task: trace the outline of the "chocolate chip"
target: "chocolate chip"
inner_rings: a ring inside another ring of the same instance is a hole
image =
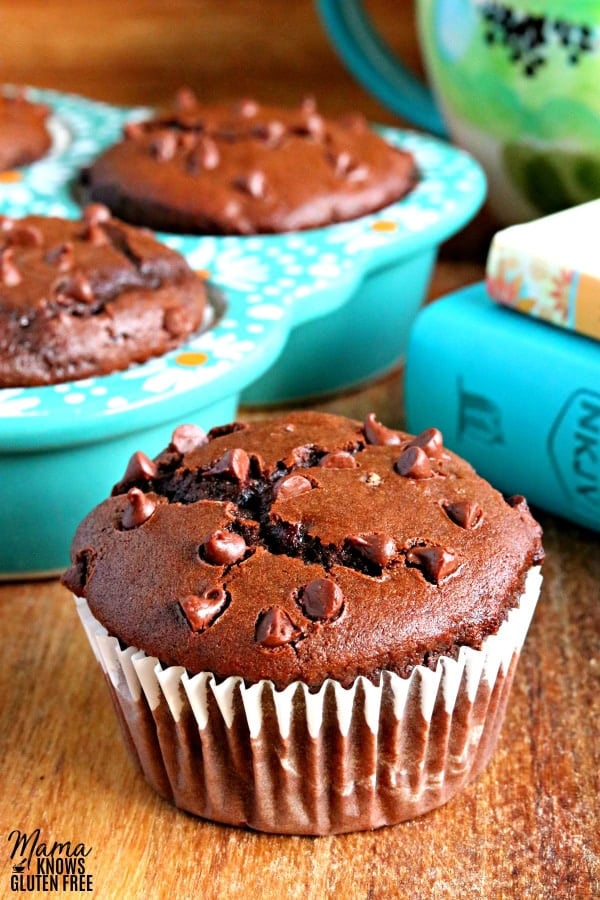
[[[183,86],[176,92],[174,100],[174,106],[177,111],[182,112],[189,112],[195,109],[198,103],[196,95],[192,89],[186,86]]]
[[[215,474],[229,476],[242,483],[247,481],[250,465],[250,460],[246,451],[240,448],[236,448],[226,452],[212,467],[207,470],[207,474]]]
[[[395,540],[390,536],[379,533],[366,533],[358,535],[352,535],[347,538],[348,543],[355,548],[365,557],[370,561],[381,567],[385,567],[391,560],[396,555],[397,549]]]
[[[274,495],[277,500],[289,500],[297,497],[312,490],[313,486],[309,479],[300,475],[290,475],[279,481],[274,490]]]
[[[421,447],[413,446],[408,446],[402,453],[394,465],[395,471],[402,476],[417,479],[421,479],[431,477],[433,473],[430,461],[425,452]]]
[[[63,574],[61,580],[64,585],[74,594],[81,597],[91,574],[91,569],[97,553],[91,548],[86,548],[78,553],[75,561]]]
[[[363,432],[368,443],[374,445],[397,445],[401,443],[401,438],[399,434],[393,430],[386,427],[377,421],[374,413],[369,413],[365,418],[363,426]]]
[[[334,451],[336,452],[329,453],[322,457],[319,463],[319,467],[330,468],[356,468],[357,464],[356,460],[352,454],[346,451]]]
[[[295,464],[300,465],[309,461],[313,452],[313,445],[301,445],[292,449],[291,456]]]
[[[353,162],[351,155],[348,151],[343,151],[333,154],[327,154],[329,160],[333,167],[336,177],[343,177],[348,173],[352,166]]]
[[[229,200],[223,208],[223,214],[225,219],[232,220],[237,220],[241,213],[241,208],[240,203],[234,200]]]
[[[59,280],[54,287],[57,300],[63,298],[66,300],[73,300],[87,304],[92,303],[95,299],[92,287],[88,279],[81,272]]]
[[[15,224],[9,231],[9,243],[11,246],[34,247],[40,247],[43,243],[43,235],[39,228],[32,225]]]
[[[121,521],[121,525],[123,529],[128,530],[141,526],[152,516],[156,508],[156,503],[154,499],[139,489],[134,487],[129,490],[127,494],[128,505],[123,510]]]
[[[367,485],[376,487],[380,485],[383,481],[382,477],[378,473],[374,472],[369,472],[364,476],[364,480]]]
[[[224,530],[217,530],[206,540],[202,546],[202,555],[209,562],[216,565],[230,565],[241,559],[245,554],[248,548],[244,539],[241,535]]]
[[[437,584],[449,575],[455,572],[459,567],[460,561],[456,553],[438,546],[431,546],[427,547],[416,547],[408,551],[406,555],[406,561],[409,566],[419,568],[426,579],[432,583]]]
[[[523,495],[517,494],[518,495],[513,495],[507,498],[506,499],[507,504],[513,508],[516,508],[524,511],[529,512],[529,508],[526,499]]]
[[[198,156],[200,164],[205,170],[213,170],[219,165],[220,159],[219,151],[216,142],[208,137],[201,137],[198,142],[196,152]]]
[[[80,237],[95,247],[105,246],[110,243],[110,241],[105,231],[99,223],[93,222],[88,224]]]
[[[237,177],[233,182],[234,187],[246,193],[251,197],[259,199],[265,196],[266,188],[266,179],[263,172],[255,170],[245,175]]]
[[[72,241],[67,241],[62,244],[50,250],[45,256],[45,260],[48,264],[56,266],[60,272],[65,272],[70,270],[74,264],[74,247]]]
[[[14,250],[10,247],[6,247],[0,251],[0,279],[5,286],[10,287],[14,287],[21,283],[22,278],[19,270],[14,261]]]
[[[153,157],[160,162],[166,162],[171,160],[174,156],[177,149],[177,141],[176,134],[171,131],[162,131],[154,136],[150,145],[150,150]]]
[[[433,458],[437,458],[444,456],[443,437],[441,432],[436,428],[430,428],[425,430],[415,437],[408,443],[407,447],[419,447],[424,450],[428,457]]]
[[[346,174],[346,181],[349,183],[359,183],[365,181],[369,175],[369,168],[365,165],[360,165],[352,167]]]
[[[108,222],[111,218],[111,212],[104,204],[96,203],[86,205],[83,211],[83,220],[89,225],[97,225]]]
[[[251,99],[245,98],[237,103],[234,108],[236,113],[245,118],[251,118],[257,115],[259,110],[259,106],[257,102]]]
[[[255,641],[266,648],[277,648],[290,643],[297,639],[301,634],[300,630],[293,622],[288,614],[280,606],[273,606],[261,612],[258,618],[255,630]]]
[[[255,125],[251,130],[251,134],[259,139],[269,146],[274,147],[278,145],[286,132],[286,128],[284,124],[277,120],[273,120],[268,122]]]
[[[471,529],[482,522],[483,512],[479,504],[473,501],[458,501],[456,502],[447,502],[442,504],[444,511],[453,522],[460,527],[466,529]]]
[[[315,97],[310,95],[303,98],[301,102],[300,107],[301,111],[307,114],[312,114],[316,112],[317,108],[317,103]]]
[[[309,114],[306,118],[304,126],[301,130],[301,133],[306,133],[315,139],[319,139],[324,135],[325,129],[325,124],[323,118],[317,114]]]
[[[129,140],[140,141],[145,135],[147,131],[144,123],[132,122],[124,124],[123,131],[124,137]]]
[[[200,632],[211,626],[224,611],[228,604],[228,597],[226,591],[218,585],[209,585],[200,589],[199,594],[191,594],[180,600],[179,604],[193,632]]]
[[[135,481],[148,481],[156,477],[158,473],[157,465],[143,451],[137,451],[131,457],[127,465],[123,479],[124,482]]]
[[[306,584],[300,596],[299,601],[305,615],[310,619],[320,621],[330,621],[338,617],[343,605],[343,594],[339,585],[327,578],[317,578]]]
[[[207,444],[208,440],[206,433],[200,427],[193,424],[183,424],[174,429],[171,439],[171,445],[174,450],[182,455],[193,451]]]

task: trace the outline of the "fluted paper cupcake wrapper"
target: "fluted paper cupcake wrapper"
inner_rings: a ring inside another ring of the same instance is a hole
[[[441,805],[483,770],[495,747],[519,654],[539,595],[541,576],[538,566],[529,572],[524,593],[496,634],[486,638],[479,650],[462,647],[457,658],[441,657],[434,671],[418,665],[406,679],[384,671],[377,685],[360,676],[349,689],[328,678],[316,693],[299,681],[278,692],[270,680],[247,686],[239,676],[218,680],[209,672],[190,676],[183,667],[163,667],[158,660],[132,647],[124,648],[96,621],[84,599],[75,600],[93,650],[105,673],[126,741],[148,780],[160,794],[183,809],[212,820],[278,833],[324,834],[367,829],[400,822]]]

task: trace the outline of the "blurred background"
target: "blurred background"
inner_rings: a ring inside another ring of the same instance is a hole
[[[391,123],[397,120],[353,80],[330,46],[311,0],[170,0],[91,0],[76,2],[57,0],[7,0],[0,7],[0,32],[2,36],[1,81],[28,84],[85,94],[91,98],[125,104],[164,103],[182,83],[192,86],[205,101],[252,94],[267,101],[287,103],[304,93],[317,95],[324,110],[334,114],[356,106],[372,120]],[[365,5],[410,68],[421,72],[412,0],[371,0]]]

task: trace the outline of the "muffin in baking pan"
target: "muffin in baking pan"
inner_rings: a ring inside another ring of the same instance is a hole
[[[50,384],[105,374],[163,353],[179,344],[201,325],[206,305],[206,283],[189,267],[183,256],[159,242],[148,232],[115,220],[107,208],[95,203],[85,208],[79,221],[32,215],[17,219],[5,215],[0,217],[0,388]]]
[[[312,101],[281,112],[247,99],[213,111],[212,137],[201,131],[201,106],[190,94],[179,95],[179,108],[166,115],[139,108],[124,109],[54,92],[29,92],[50,106],[52,122],[65,124],[65,151],[23,171],[19,182],[0,184],[0,211],[17,218],[35,211],[76,218],[85,190],[73,191],[82,171],[98,172],[113,155],[140,156],[140,166],[119,167],[119,179],[130,178],[135,192],[139,176],[160,175],[160,194],[177,196],[186,217],[201,200],[193,188],[203,184],[213,206],[210,225],[216,234],[206,235],[192,267],[214,271],[227,269],[245,292],[248,304],[265,305],[284,288],[293,313],[293,326],[283,354],[264,373],[258,372],[243,394],[244,404],[261,406],[319,397],[357,386],[390,372],[401,363],[410,326],[424,298],[439,244],[463,226],[479,207],[486,187],[481,169],[466,153],[430,137],[389,127],[366,126],[360,115],[349,114],[338,121],[327,119]],[[119,216],[159,211],[164,228],[176,228],[176,211],[142,197],[130,202],[126,187],[110,177],[101,186],[103,200],[120,203]],[[280,285],[264,277],[273,260],[280,266]],[[235,128],[224,128],[225,114],[233,117]],[[190,235],[170,233],[168,244]],[[389,159],[389,173],[381,176],[381,165]],[[234,160],[247,166],[233,174]],[[323,226],[307,227],[322,215]],[[359,163],[360,153],[367,153],[367,164]]]
[[[419,177],[413,155],[386,142],[357,114],[334,120],[324,118],[311,98],[295,109],[267,106],[250,99],[219,105],[201,104],[190,91],[180,91],[172,109],[147,120],[125,125],[123,139],[102,153],[84,174],[83,184],[91,199],[107,204],[114,213],[131,222],[166,231],[212,234],[280,233],[324,226],[365,215],[397,201],[413,187]]]

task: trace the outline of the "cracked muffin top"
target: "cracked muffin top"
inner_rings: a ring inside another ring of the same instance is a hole
[[[162,353],[178,345],[201,324],[206,300],[206,285],[178,253],[159,243],[150,233],[115,220],[106,207],[96,204],[87,206],[80,221],[33,215],[18,219],[0,215],[0,387],[41,385],[105,374]]]
[[[78,529],[64,583],[87,601],[94,615],[111,634],[167,664],[185,666],[191,674],[208,670],[220,678],[238,674],[250,683],[269,678],[281,689],[297,679],[317,688],[328,676],[347,686],[360,674],[374,680],[383,669],[406,676],[417,663],[434,667],[440,655],[456,656],[461,645],[476,647],[498,627],[519,600],[529,568],[542,560],[541,531],[521,496],[505,500],[464,461],[444,448],[440,432],[432,428],[415,437],[386,428],[370,414],[363,423],[324,413],[296,412],[272,420],[214,428],[207,436],[193,424],[176,428],[169,447],[154,460],[135,453],[113,495],[91,512]]]
[[[50,112],[49,108],[45,105],[28,101],[21,90],[10,96],[0,95],[0,171],[32,163],[46,154],[51,147],[51,137],[46,125]]]
[[[214,234],[277,233],[323,226],[371,213],[403,197],[415,184],[418,176],[413,155],[390,145],[368,127],[363,117],[353,114],[336,120],[324,119],[311,98],[296,108],[269,107],[248,99],[221,105],[202,105],[189,90],[180,91],[171,110],[147,121],[125,125],[123,140],[103,153],[81,177],[89,198],[107,204],[115,214],[128,221],[169,231]]]

